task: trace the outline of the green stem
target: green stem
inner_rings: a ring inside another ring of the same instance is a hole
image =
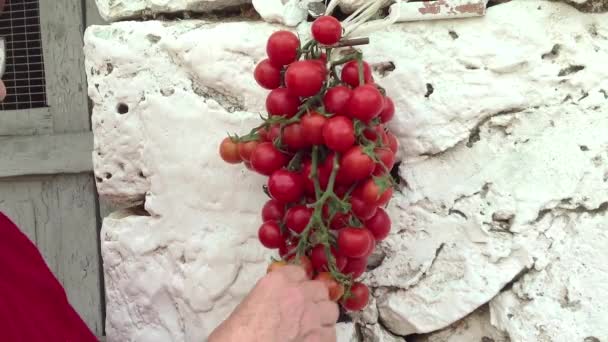
[[[358,67],[358,71],[359,85],[363,85],[365,84],[364,73],[364,69],[362,55],[361,53],[357,53],[357,58],[356,56]]]

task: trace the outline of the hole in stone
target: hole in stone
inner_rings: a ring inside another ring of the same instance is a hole
[[[569,66],[560,70],[558,74],[558,77],[561,77],[566,76],[571,74],[576,73],[586,68],[582,65],[569,65]]]
[[[488,8],[494,6],[506,3],[512,1],[510,0],[489,0],[487,4],[487,6]]]
[[[426,98],[428,98],[433,94],[434,90],[434,88],[432,84],[428,83],[426,85],[427,91],[425,95]]]
[[[99,177],[95,177],[95,178],[98,183],[102,183],[103,181],[103,179]]]
[[[160,91],[163,96],[170,96],[174,94],[175,92],[176,91],[172,88],[164,88],[160,90]]]
[[[119,103],[116,110],[117,110],[118,113],[122,115],[127,114],[129,111],[129,106],[127,104],[123,103]]]
[[[545,53],[542,55],[541,56],[542,59],[552,59],[558,57],[562,47],[560,44],[555,44],[549,52]]]
[[[580,145],[579,147],[581,151],[589,151],[589,148],[585,145]]]
[[[105,179],[109,179],[108,180],[112,178],[112,174],[110,173],[105,173],[104,175]]]
[[[105,75],[108,75],[112,73],[113,71],[113,64],[109,63],[107,63],[106,66],[107,74]]]
[[[395,64],[391,61],[387,62],[384,62],[373,65],[373,70],[375,70],[380,76],[384,77],[396,69],[396,68]]]
[[[139,171],[138,176],[141,178],[145,178],[144,173],[143,175],[143,171]]]
[[[459,36],[455,31],[451,30],[450,29],[449,34],[454,40],[459,38]]]
[[[125,164],[121,162],[119,162],[118,165],[120,169],[124,171],[125,167]]]

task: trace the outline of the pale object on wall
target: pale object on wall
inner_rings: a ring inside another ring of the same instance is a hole
[[[307,7],[307,3],[310,1],[292,0],[253,0],[252,3],[255,9],[266,22],[283,24],[289,26],[296,26],[301,22],[306,20],[308,14]]]

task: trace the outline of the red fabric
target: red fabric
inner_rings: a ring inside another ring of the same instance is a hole
[[[88,342],[97,340],[69,303],[64,290],[52,273],[34,244],[5,216],[0,212],[0,340],[8,342],[35,342],[39,341],[52,342]]]

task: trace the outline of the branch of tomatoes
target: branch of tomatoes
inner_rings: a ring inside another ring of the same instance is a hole
[[[386,126],[395,114],[394,103],[374,80],[370,66],[365,62],[362,52],[352,49],[339,50],[338,46],[350,46],[348,42],[341,41],[342,27],[334,17],[322,16],[312,24],[312,39],[302,45],[297,36],[288,31],[277,31],[270,36],[266,48],[268,57],[255,67],[254,78],[259,85],[270,91],[266,99],[267,116],[261,116],[262,123],[243,136],[230,135],[220,144],[220,154],[227,163],[244,163],[246,167],[269,178],[263,190],[270,198],[261,211],[263,223],[258,232],[259,239],[265,247],[278,250],[279,260],[274,259],[268,271],[289,263],[301,265],[311,277],[327,283],[331,299],[338,301],[348,310],[361,310],[367,303],[370,289],[358,280],[366,270],[367,260],[377,244],[388,236],[391,225],[390,218],[384,209],[392,196],[394,183],[390,175],[398,148],[398,141]]]

